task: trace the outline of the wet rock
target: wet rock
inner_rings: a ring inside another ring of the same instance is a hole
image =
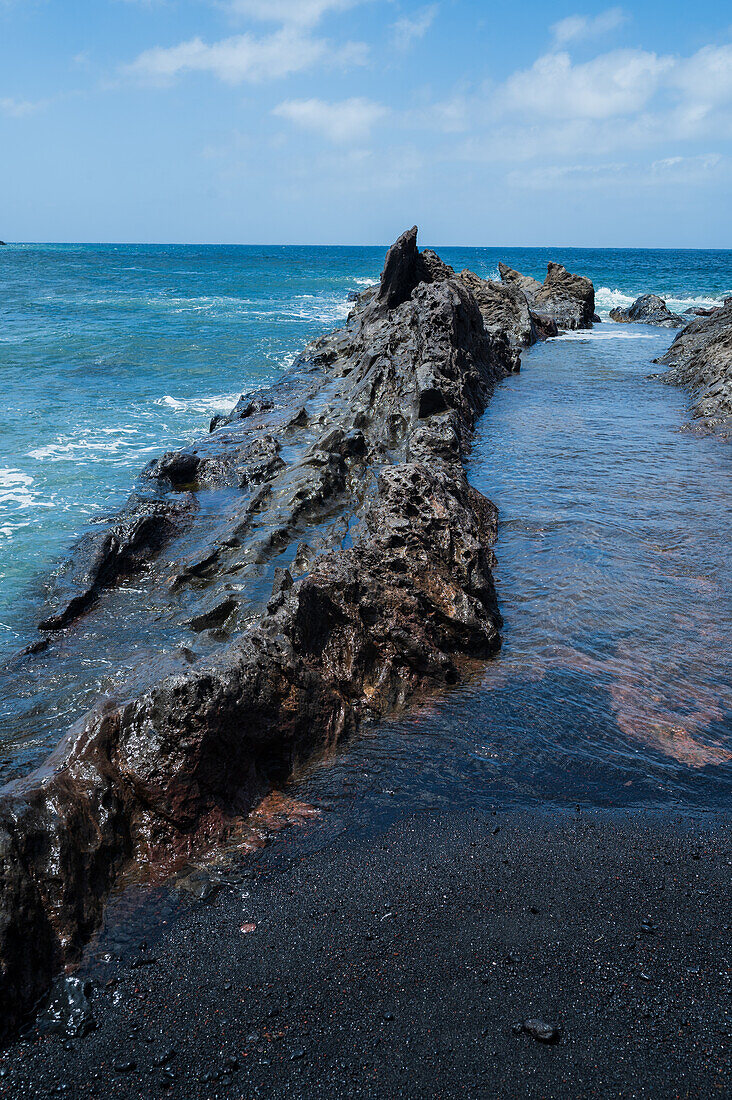
[[[539,1018],[532,1018],[524,1021],[522,1025],[522,1030],[527,1034],[537,1041],[542,1043],[551,1044],[558,1042],[561,1035],[560,1029],[555,1025],[547,1022]]]
[[[199,457],[194,453],[186,451],[180,452],[168,452],[158,459],[149,464],[144,472],[146,476],[152,479],[168,481],[174,489],[194,483],[200,462]]]
[[[614,308],[609,315],[612,320],[619,323],[641,323],[670,328],[677,328],[684,325],[684,319],[668,310],[665,300],[654,294],[641,295],[628,309]]]
[[[191,629],[197,632],[205,630],[222,628],[239,607],[236,598],[230,597],[217,604],[209,610],[195,617],[190,623]]]
[[[105,587],[112,585],[122,576],[136,572],[160,551],[163,545],[182,529],[194,506],[191,498],[174,501],[159,501],[133,497],[126,510],[112,524],[81,539],[75,549],[74,556],[59,573],[54,582],[56,610],[39,624],[40,630],[56,630],[66,626],[90,607]]]
[[[713,315],[718,307],[690,307],[684,310],[684,315],[707,317]]]
[[[213,900],[221,888],[221,883],[204,870],[198,870],[188,875],[177,883],[179,887],[198,901],[207,902]]]
[[[726,429],[732,432],[732,299],[727,299],[724,305],[711,314],[692,321],[677,335],[666,354],[656,361],[671,368],[662,376],[663,381],[683,386],[691,392],[694,418],[710,428]]]
[[[40,1031],[61,1034],[76,1038],[83,1037],[96,1027],[96,1022],[88,994],[90,986],[80,978],[73,976],[65,976],[57,980],[46,1005],[38,1020]]]
[[[531,319],[537,339],[544,340],[555,337],[559,334],[559,328],[554,318],[545,313],[540,313],[531,309],[530,314]]]
[[[560,329],[586,329],[592,327],[595,310],[595,298],[593,284],[588,278],[570,273],[562,265],[549,262],[546,280],[533,299],[532,306],[536,312],[548,314],[556,323]]]
[[[74,956],[98,924],[109,890],[129,860],[188,856],[227,837],[269,784],[351,735],[360,725],[403,705],[416,692],[439,691],[498,649],[500,620],[492,574],[496,509],[467,482],[461,456],[497,382],[515,368],[518,356],[504,332],[488,333],[476,299],[462,281],[416,250],[416,232],[408,231],[389,252],[378,294],[362,296],[344,327],[313,342],[290,374],[267,391],[243,401],[217,430],[188,449],[197,456],[195,491],[133,498],[124,512],[81,542],[64,576],[69,596],[54,621],[68,628],[64,649],[76,644],[83,659],[86,634],[72,630],[73,616],[85,607],[98,627],[117,580],[135,570],[144,615],[134,620],[146,630],[149,591],[175,624],[209,631],[193,664],[177,648],[172,669],[157,655],[124,699],[103,700],[67,732],[47,766],[0,795],[0,844],[4,858],[0,887],[0,1028],[12,1028],[62,964]],[[244,598],[257,610],[233,640],[223,628]],[[274,573],[282,561],[294,561],[291,573]],[[292,422],[307,405],[306,427]],[[170,457],[163,468],[179,469]]]

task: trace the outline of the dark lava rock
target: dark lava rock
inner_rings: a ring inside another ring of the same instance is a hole
[[[495,335],[506,334],[512,346],[518,348],[527,347],[536,342],[537,335],[525,294],[519,287],[510,283],[500,283],[482,279],[471,271],[466,269],[460,273],[459,278],[473,295],[481,312],[487,332]]]
[[[0,795],[0,1029],[12,1029],[62,965],[75,957],[99,921],[108,892],[129,862],[186,859],[226,838],[271,784],[416,693],[442,690],[498,649],[500,621],[492,575],[496,509],[467,481],[461,457],[496,382],[516,368],[518,353],[504,331],[488,332],[474,295],[435,255],[421,256],[411,229],[389,251],[378,293],[363,294],[343,327],[314,341],[275,386],[242,400],[216,430],[177,455],[168,453],[145,483],[154,495],[134,496],[124,511],[81,540],[60,579],[62,594],[44,628],[65,627],[64,646],[25,657],[34,689],[62,663],[66,674],[106,655],[123,672],[117,697],[100,700],[63,738],[47,765]],[[186,643],[192,626],[200,631],[194,664]],[[235,604],[246,605],[246,624],[234,633]],[[85,630],[74,629],[80,611],[85,611]],[[285,562],[293,563],[287,576],[274,571]],[[118,583],[134,572],[134,585]]]
[[[544,283],[540,284],[537,280],[519,273],[503,264],[498,265],[503,284],[520,289],[524,294],[532,311],[541,316],[545,316],[561,329],[582,329],[591,328],[595,317],[595,298],[593,283],[585,277],[570,273],[561,265],[550,261]]]
[[[559,328],[555,320],[551,316],[531,310],[530,315],[531,319],[537,339],[541,340],[545,340],[559,335]]]
[[[83,1037],[96,1027],[96,1022],[87,993],[88,985],[79,978],[72,976],[65,976],[57,980],[45,1007],[39,1018],[39,1027],[42,1032],[49,1032],[66,1035],[73,1038]]]
[[[656,361],[670,367],[661,380],[686,387],[691,393],[694,417],[710,428],[721,428],[732,431],[732,299],[727,299],[724,305],[710,315],[691,321],[676,337],[668,351]]]
[[[555,1025],[546,1022],[537,1018],[532,1018],[523,1022],[522,1026],[522,1030],[536,1040],[543,1043],[552,1044],[558,1042],[560,1038],[560,1029]]]
[[[511,286],[521,291],[526,297],[529,304],[533,304],[533,300],[542,288],[542,284],[537,280],[530,276],[525,276],[501,262],[499,262],[498,267],[501,282],[507,286]]]
[[[158,555],[165,543],[181,530],[191,512],[193,501],[184,497],[179,500],[150,500],[133,496],[124,512],[114,519],[110,525],[84,536],[77,544],[74,555],[54,580],[54,611],[38,625],[41,630],[56,630],[66,626],[84,612],[100,595],[103,589],[114,584],[123,576],[137,572],[150,560]]]
[[[614,308],[609,315],[613,321],[621,323],[641,323],[654,325],[662,327],[676,328],[684,325],[684,319],[668,310],[665,300],[654,294],[641,295],[628,309]]]
[[[403,233],[388,251],[377,296],[377,300],[391,310],[407,301],[412,292],[422,279],[422,267],[417,246],[417,227],[415,226]]]
[[[548,314],[556,323],[560,329],[586,329],[592,327],[595,310],[595,298],[593,284],[588,278],[570,273],[562,265],[549,262],[548,273],[544,283],[531,304],[535,311]]]

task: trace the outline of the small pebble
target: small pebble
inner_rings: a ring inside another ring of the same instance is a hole
[[[560,1033],[558,1027],[540,1019],[536,1018],[531,1018],[523,1022],[522,1028],[524,1032],[536,1040],[543,1043],[553,1043],[559,1041]]]

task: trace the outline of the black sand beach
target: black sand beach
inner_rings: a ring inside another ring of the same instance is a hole
[[[32,1032],[0,1061],[0,1096],[221,1097],[475,1097],[722,1097],[730,1094],[730,826],[717,817],[645,810],[618,813],[567,809],[445,815],[420,814],[398,821],[381,834],[350,832],[308,856],[301,829],[288,830],[230,877],[240,881],[195,904],[129,963],[109,962],[90,996],[98,1028],[79,1040]],[[521,1025],[536,1018],[559,1030],[555,1042],[541,1042]]]

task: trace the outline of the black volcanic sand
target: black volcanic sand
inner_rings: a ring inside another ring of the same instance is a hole
[[[91,1000],[99,1027],[75,1041],[35,1030],[0,1057],[0,1095],[6,1097],[314,1097],[723,1097],[732,1095],[730,936],[730,821],[719,817],[647,811],[530,810],[443,814],[428,812],[397,821],[378,835],[348,831],[319,850],[305,843],[309,827],[292,828],[234,870],[228,885],[167,923],[159,939],[125,961],[113,960],[97,971]],[[560,1030],[559,1041],[545,1044],[527,1034],[521,1022],[537,1017]]]

